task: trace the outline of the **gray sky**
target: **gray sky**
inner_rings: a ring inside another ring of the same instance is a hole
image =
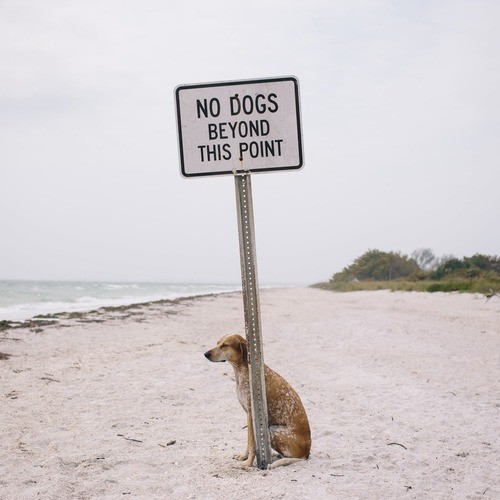
[[[0,279],[76,279],[238,282],[240,278],[234,184],[232,177],[185,179],[180,177],[173,89],[179,84],[293,75],[300,80],[305,160],[304,170],[254,175],[253,184],[260,283],[309,283],[325,280],[370,248],[407,253],[422,247],[432,248],[437,255],[500,254],[500,29],[500,1],[420,0],[231,1],[225,0],[173,1],[141,0],[71,1],[0,0]]]

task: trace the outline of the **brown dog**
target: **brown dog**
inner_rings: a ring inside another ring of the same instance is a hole
[[[269,429],[272,448],[284,457],[271,464],[269,468],[290,464],[309,457],[311,442],[310,428],[305,410],[298,395],[285,379],[265,365],[264,369],[268,410]],[[241,335],[234,334],[225,336],[217,342],[217,346],[204,354],[206,358],[213,362],[222,362],[227,361],[233,366],[235,375],[238,400],[247,414],[248,431],[247,450],[242,454],[234,457],[242,462],[243,467],[252,467],[255,457],[255,446],[251,413],[249,370],[247,342]]]

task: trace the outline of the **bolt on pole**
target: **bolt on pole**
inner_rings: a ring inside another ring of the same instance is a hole
[[[251,182],[250,173],[235,173],[236,200],[237,204],[239,241],[246,336],[248,342],[251,402],[252,419],[256,449],[257,465],[258,469],[267,469],[271,459],[271,453],[265,383],[260,311],[256,258],[255,236]]]

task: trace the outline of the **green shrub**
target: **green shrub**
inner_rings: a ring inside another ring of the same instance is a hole
[[[439,282],[437,283],[433,283],[427,286],[427,292],[451,292],[455,291],[462,292],[467,292],[471,290],[472,286],[472,282]]]

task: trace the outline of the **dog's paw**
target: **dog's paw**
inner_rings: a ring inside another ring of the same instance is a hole
[[[246,451],[245,453],[237,454],[233,456],[234,459],[240,461],[244,461],[248,459],[248,454]]]

